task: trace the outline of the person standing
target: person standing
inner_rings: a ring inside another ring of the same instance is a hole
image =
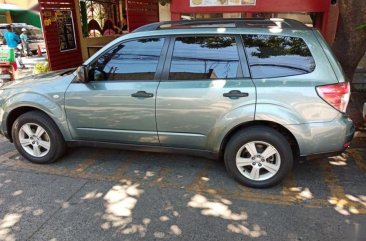
[[[30,56],[29,45],[27,32],[26,28],[22,28],[22,34],[20,34],[20,38],[22,47],[22,51],[24,56]]]
[[[7,32],[4,33],[4,38],[6,41],[8,47],[14,49],[14,52],[16,52],[17,48],[17,46],[20,42],[20,38],[17,34],[12,31],[12,29],[11,25],[6,26]],[[21,59],[21,56],[18,56],[16,59],[17,65],[22,68],[26,68],[25,67]]]
[[[7,32],[4,33],[4,37],[9,48],[17,48],[17,46],[20,41],[20,40],[19,36],[12,31],[11,25],[6,26]]]

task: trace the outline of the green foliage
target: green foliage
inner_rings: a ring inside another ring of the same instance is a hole
[[[366,23],[362,23],[364,24],[360,24],[360,25],[355,28],[359,30],[362,29],[366,29]]]
[[[225,37],[219,36],[221,37],[216,37],[212,36],[214,37],[179,37],[178,40],[181,41],[186,44],[200,44],[201,47],[209,48],[213,49],[217,49],[224,48],[232,46],[235,42],[235,39],[231,37]]]
[[[33,74],[41,74],[45,73],[49,71],[49,67],[48,62],[39,62],[38,64],[37,62],[33,70]]]
[[[291,37],[285,36],[279,36],[257,35],[247,35],[244,39],[245,44],[247,48],[256,48],[256,50],[251,52],[251,55],[260,58],[267,58],[272,56],[293,55],[297,55],[305,57],[312,56],[307,46],[304,41],[300,38]]]

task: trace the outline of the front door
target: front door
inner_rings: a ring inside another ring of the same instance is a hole
[[[161,82],[158,89],[156,108],[158,131],[161,146],[186,147],[198,149],[205,149],[210,145],[210,141],[215,141],[215,133],[239,116],[241,122],[254,120],[256,95],[254,85],[250,78],[247,66],[242,67],[241,63],[245,62],[245,54],[239,36],[190,36],[176,37],[169,47],[169,52]]]
[[[65,98],[66,106],[66,112],[69,123],[70,130],[74,139],[79,140],[92,140],[118,142],[123,143],[142,144],[147,143],[154,144],[158,144],[155,114],[155,108],[156,94],[158,83],[158,74],[156,70],[160,62],[162,62],[160,55],[164,44],[164,38],[150,38],[146,39],[139,39],[120,43],[105,52],[88,66],[90,70],[89,75],[90,82],[86,83],[72,83],[67,90]]]

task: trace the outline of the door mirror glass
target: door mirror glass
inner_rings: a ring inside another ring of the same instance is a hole
[[[89,81],[88,79],[87,70],[86,66],[79,66],[76,71],[76,76],[77,82],[83,83],[87,83]]]

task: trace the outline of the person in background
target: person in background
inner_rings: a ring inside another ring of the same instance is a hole
[[[4,37],[9,48],[13,48],[15,49],[20,41],[20,40],[19,36],[12,31],[11,25],[6,26],[7,32],[4,33]]]
[[[7,44],[9,48],[13,48],[15,53],[17,49],[17,46],[20,42],[20,38],[17,34],[12,31],[11,25],[6,26],[7,32],[4,33],[4,39],[5,39]],[[18,56],[16,59],[17,65],[21,68],[25,68],[25,67],[21,59],[21,56]]]
[[[27,31],[25,28],[22,28],[22,34],[20,34],[20,38],[22,47],[23,56],[30,56],[29,45]]]

